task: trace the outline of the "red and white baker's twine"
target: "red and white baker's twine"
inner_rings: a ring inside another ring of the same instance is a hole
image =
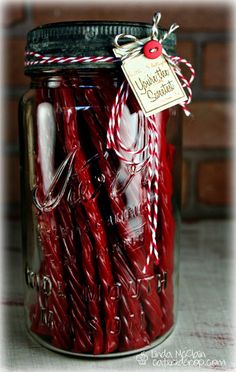
[[[45,56],[36,52],[32,51],[26,51],[25,54],[25,66],[39,65],[44,64],[49,64],[56,63],[61,64],[68,63],[66,64],[81,63],[97,63],[102,62],[113,63],[117,60],[113,57],[107,56],[108,57],[100,56],[93,56],[89,57],[75,56],[74,57],[64,56],[57,57],[53,56]],[[29,56],[35,58],[37,58],[33,60],[27,60],[28,55]]]
[[[188,116],[191,114],[187,107],[188,104],[191,103],[192,97],[192,91],[190,86],[193,81],[195,77],[195,71],[190,63],[185,59],[183,59],[177,56],[173,57],[172,55],[171,60],[178,65],[181,64],[181,63],[186,65],[189,69],[191,73],[190,79],[188,80],[185,78],[180,69],[175,69],[176,74],[177,74],[182,82],[182,87],[188,90],[188,97],[186,101],[180,104],[180,105],[183,109],[186,115]]]
[[[159,171],[160,140],[158,115],[152,115],[147,118],[148,131],[149,135],[148,142],[149,158],[143,161],[148,163],[148,174],[147,197],[148,220],[152,236],[152,239],[147,256],[147,260],[143,272],[146,274],[153,252],[157,263],[159,262],[159,258],[156,238],[156,234],[158,223],[158,193]],[[114,150],[119,158],[128,164],[132,164],[135,166],[138,164],[128,160],[120,153],[120,149],[124,149],[127,153],[136,155],[146,151],[147,146],[144,146],[140,149],[134,152],[129,149],[122,143],[120,133],[120,128],[123,109],[128,96],[129,87],[127,82],[125,80],[120,87],[117,93],[111,112],[107,134],[107,148]],[[195,72],[191,64],[186,60],[179,57],[170,57],[174,63],[183,63],[190,69],[191,75],[189,81],[185,78],[179,69],[175,71],[182,81],[182,87],[187,89],[188,93],[188,100],[180,104],[187,116],[190,115],[190,111],[186,107],[191,101],[192,97],[192,93],[190,85],[195,77]],[[154,200],[151,203],[152,185],[153,185]]]
[[[121,160],[132,167],[148,165],[147,196],[147,203],[148,219],[152,238],[147,256],[146,264],[143,270],[144,274],[147,273],[148,266],[154,253],[156,263],[158,264],[159,260],[157,243],[156,238],[156,234],[158,223],[158,195],[159,173],[160,143],[160,122],[158,119],[158,114],[149,116],[146,120],[148,131],[148,144],[145,144],[139,149],[128,148],[123,142],[120,134],[121,122],[124,107],[128,98],[129,90],[128,82],[125,80],[121,85],[117,93],[113,106],[112,106],[107,134],[107,149],[113,149]],[[29,66],[41,64],[50,64],[55,63],[59,64],[88,63],[113,63],[121,60],[115,57],[99,56],[82,57],[80,56],[69,57],[65,56],[61,57],[49,56],[45,56],[36,52],[30,51],[26,51],[25,56],[25,66]],[[186,106],[192,101],[192,91],[190,86],[195,76],[195,72],[192,66],[188,61],[177,56],[169,56],[163,48],[163,54],[168,62],[172,65],[181,82],[182,86],[185,90],[188,97],[186,101],[180,104],[186,115],[189,116],[190,112]],[[158,12],[153,19],[152,37],[157,39],[158,35],[158,23],[160,19],[160,15]],[[189,80],[183,75],[179,67],[180,63],[186,65],[189,69],[191,73]],[[161,44],[168,36],[172,32],[179,26],[173,24],[169,30],[158,40]],[[147,154],[142,162],[134,162],[135,156],[141,154],[146,154]],[[126,52],[129,54],[135,53],[135,55],[141,52],[140,42],[138,48],[133,50],[133,52]],[[130,161],[122,154],[125,152],[134,157]],[[152,190],[154,195],[154,201],[151,200]],[[28,61],[28,57],[34,58]]]

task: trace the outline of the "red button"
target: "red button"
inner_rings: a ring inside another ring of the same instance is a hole
[[[146,58],[153,59],[158,58],[162,53],[162,44],[155,40],[150,40],[145,44],[143,48],[143,52]]]

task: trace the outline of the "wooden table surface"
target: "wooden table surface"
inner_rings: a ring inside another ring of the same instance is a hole
[[[2,364],[2,370],[27,371],[37,370],[54,371],[74,371],[114,370],[125,371],[134,370],[141,371],[158,369],[162,371],[198,370],[202,371],[215,370],[229,371],[236,370],[236,365],[233,357],[235,353],[235,327],[232,320],[232,304],[229,299],[232,295],[231,289],[233,282],[233,262],[230,252],[232,248],[231,236],[232,222],[208,220],[189,224],[182,224],[182,243],[180,255],[180,283],[178,320],[174,331],[170,337],[160,345],[151,351],[123,358],[107,359],[82,359],[68,357],[45,349],[30,338],[26,332],[24,323],[22,287],[23,288],[22,262],[20,244],[20,235],[18,222],[7,224],[6,229],[6,237],[7,247],[5,256],[3,260],[5,271],[3,277],[3,286],[1,303],[4,331],[1,338]]]

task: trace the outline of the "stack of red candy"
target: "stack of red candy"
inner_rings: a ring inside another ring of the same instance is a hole
[[[86,84],[77,76],[68,72],[52,87],[45,86],[36,90],[36,111],[46,103],[50,107],[53,117],[46,125],[54,125],[55,139],[51,153],[53,161],[51,169],[60,169],[61,164],[66,164],[61,173],[45,171],[41,141],[40,120],[37,121],[35,136],[35,194],[37,202],[34,208],[41,251],[41,259],[40,274],[50,279],[51,285],[49,292],[42,288],[37,289],[36,301],[30,308],[31,331],[41,337],[55,347],[77,353],[98,354],[135,350],[147,346],[172,328],[174,298],[173,287],[174,244],[175,224],[172,204],[173,190],[172,174],[174,159],[174,147],[166,140],[166,128],[169,117],[169,110],[164,111],[155,116],[160,128],[160,147],[158,217],[157,237],[159,257],[159,265],[155,264],[154,260],[149,263],[147,273],[143,272],[149,250],[151,235],[148,223],[146,205],[147,197],[146,166],[140,168],[137,173],[128,172],[113,150],[106,150],[106,137],[111,109],[117,91],[112,80],[108,76],[92,77]],[[130,93],[125,107],[126,125],[137,126],[146,119],[141,113],[139,106],[134,96]],[[45,188],[45,176],[55,180],[53,190]]]

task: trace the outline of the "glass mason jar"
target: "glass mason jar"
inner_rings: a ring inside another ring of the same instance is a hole
[[[51,63],[28,64],[24,72],[31,77],[31,87],[20,101],[20,139],[22,206],[22,242],[25,267],[25,314],[28,332],[43,345],[56,351],[74,355],[95,356],[117,356],[135,353],[152,347],[163,341],[172,332],[176,317],[176,308],[178,273],[177,257],[179,232],[181,148],[181,131],[178,110],[174,107],[155,115],[155,119],[160,125],[160,152],[158,194],[158,222],[156,234],[159,256],[159,264],[155,263],[153,254],[145,272],[151,237],[147,215],[148,153],[144,148],[147,140],[147,121],[131,91],[121,117],[121,140],[130,151],[126,152],[121,148],[120,153],[128,159],[128,163],[119,158],[113,149],[107,150],[106,138],[110,113],[117,91],[124,79],[120,63],[59,63],[55,60]],[[28,32],[27,49],[47,56],[113,56],[112,45],[115,36],[120,33],[131,34],[139,38],[148,37],[152,26],[140,23],[104,22],[70,22],[46,25]],[[169,54],[174,54],[175,37],[172,33],[163,45]]]

